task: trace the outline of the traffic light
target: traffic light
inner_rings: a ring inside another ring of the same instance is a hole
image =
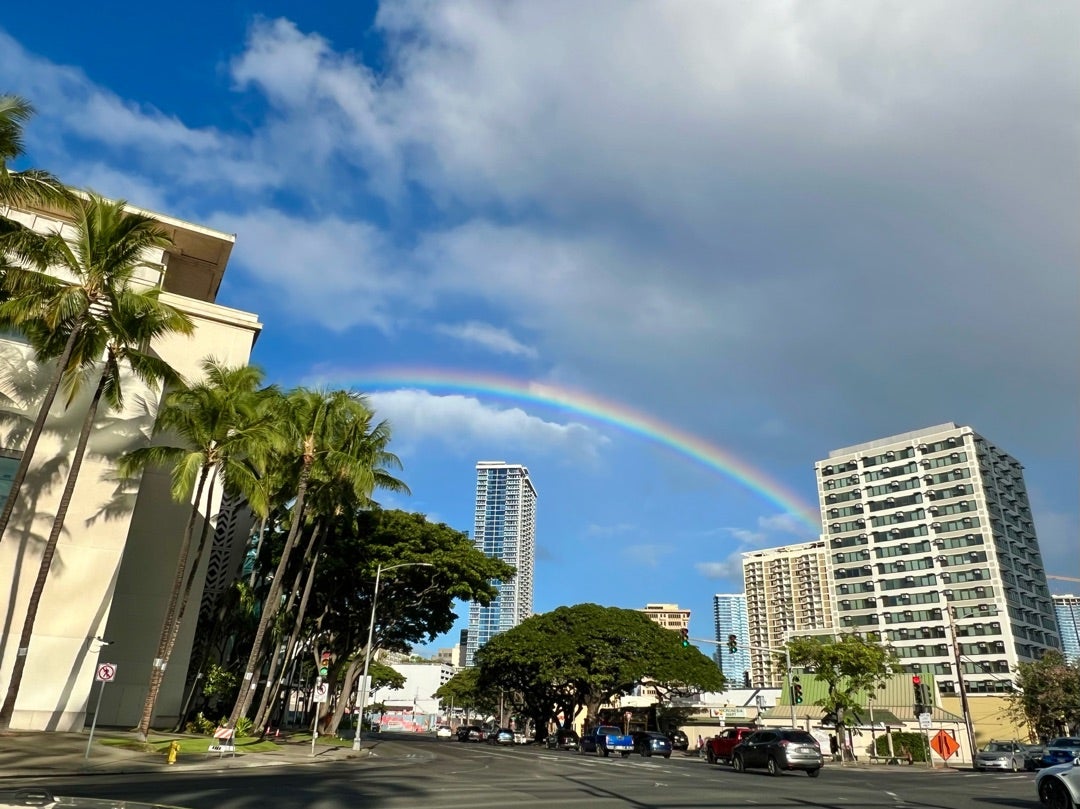
[[[926,708],[924,700],[924,686],[921,681],[921,677],[917,674],[912,675],[912,682],[914,702],[914,713],[917,716],[925,712]]]
[[[795,676],[792,680],[792,702],[797,705],[803,703],[803,689],[799,677]]]
[[[749,671],[744,671],[743,676],[743,682],[744,688],[751,688],[751,680]]]
[[[727,644],[728,649],[729,653],[733,654],[737,653],[738,649],[738,640],[736,634],[729,634]]]
[[[319,670],[319,677],[326,677],[328,674],[329,665],[331,658],[331,653],[328,651],[323,651],[321,654]]]
[[[689,646],[688,628],[683,627],[680,631],[681,635],[681,643],[684,648]]]

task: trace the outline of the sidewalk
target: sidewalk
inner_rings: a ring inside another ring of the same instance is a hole
[[[182,753],[175,764],[169,765],[164,754],[143,752],[100,743],[100,738],[135,737],[135,733],[110,731],[96,733],[87,758],[88,733],[11,731],[0,733],[0,779],[59,776],[226,769],[322,762],[367,757],[377,742],[365,739],[363,751],[355,752],[349,747],[316,743],[313,757],[311,743],[287,742],[278,744],[274,750],[242,753],[243,745],[239,745],[237,755]],[[208,746],[214,741],[207,737]]]

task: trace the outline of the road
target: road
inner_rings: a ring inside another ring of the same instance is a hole
[[[697,807],[740,807],[744,809],[878,809],[967,809],[971,807],[1037,807],[1032,774],[935,772],[917,767],[882,767],[874,770],[828,766],[817,780],[796,772],[773,778],[764,773],[741,774],[676,753],[672,759],[603,758],[524,747],[503,748],[399,735],[375,748],[375,758],[263,768],[70,778],[50,783],[56,794],[86,797],[109,797],[203,809],[236,809],[278,807],[325,809],[417,809],[481,809],[584,808],[593,809],[677,809]]]

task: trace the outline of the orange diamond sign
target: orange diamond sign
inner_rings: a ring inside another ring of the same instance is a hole
[[[955,739],[944,730],[940,730],[929,743],[934,750],[942,759],[947,760],[958,751],[959,745]]]

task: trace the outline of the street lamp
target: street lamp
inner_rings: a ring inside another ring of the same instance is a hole
[[[363,716],[366,705],[366,699],[368,687],[368,680],[378,595],[382,572],[410,566],[418,566],[433,567],[433,564],[424,562],[410,562],[389,566],[384,568],[381,564],[377,567],[366,647],[364,667],[360,689],[360,696],[358,710],[358,725],[352,748],[355,751],[360,751],[361,745]]]

